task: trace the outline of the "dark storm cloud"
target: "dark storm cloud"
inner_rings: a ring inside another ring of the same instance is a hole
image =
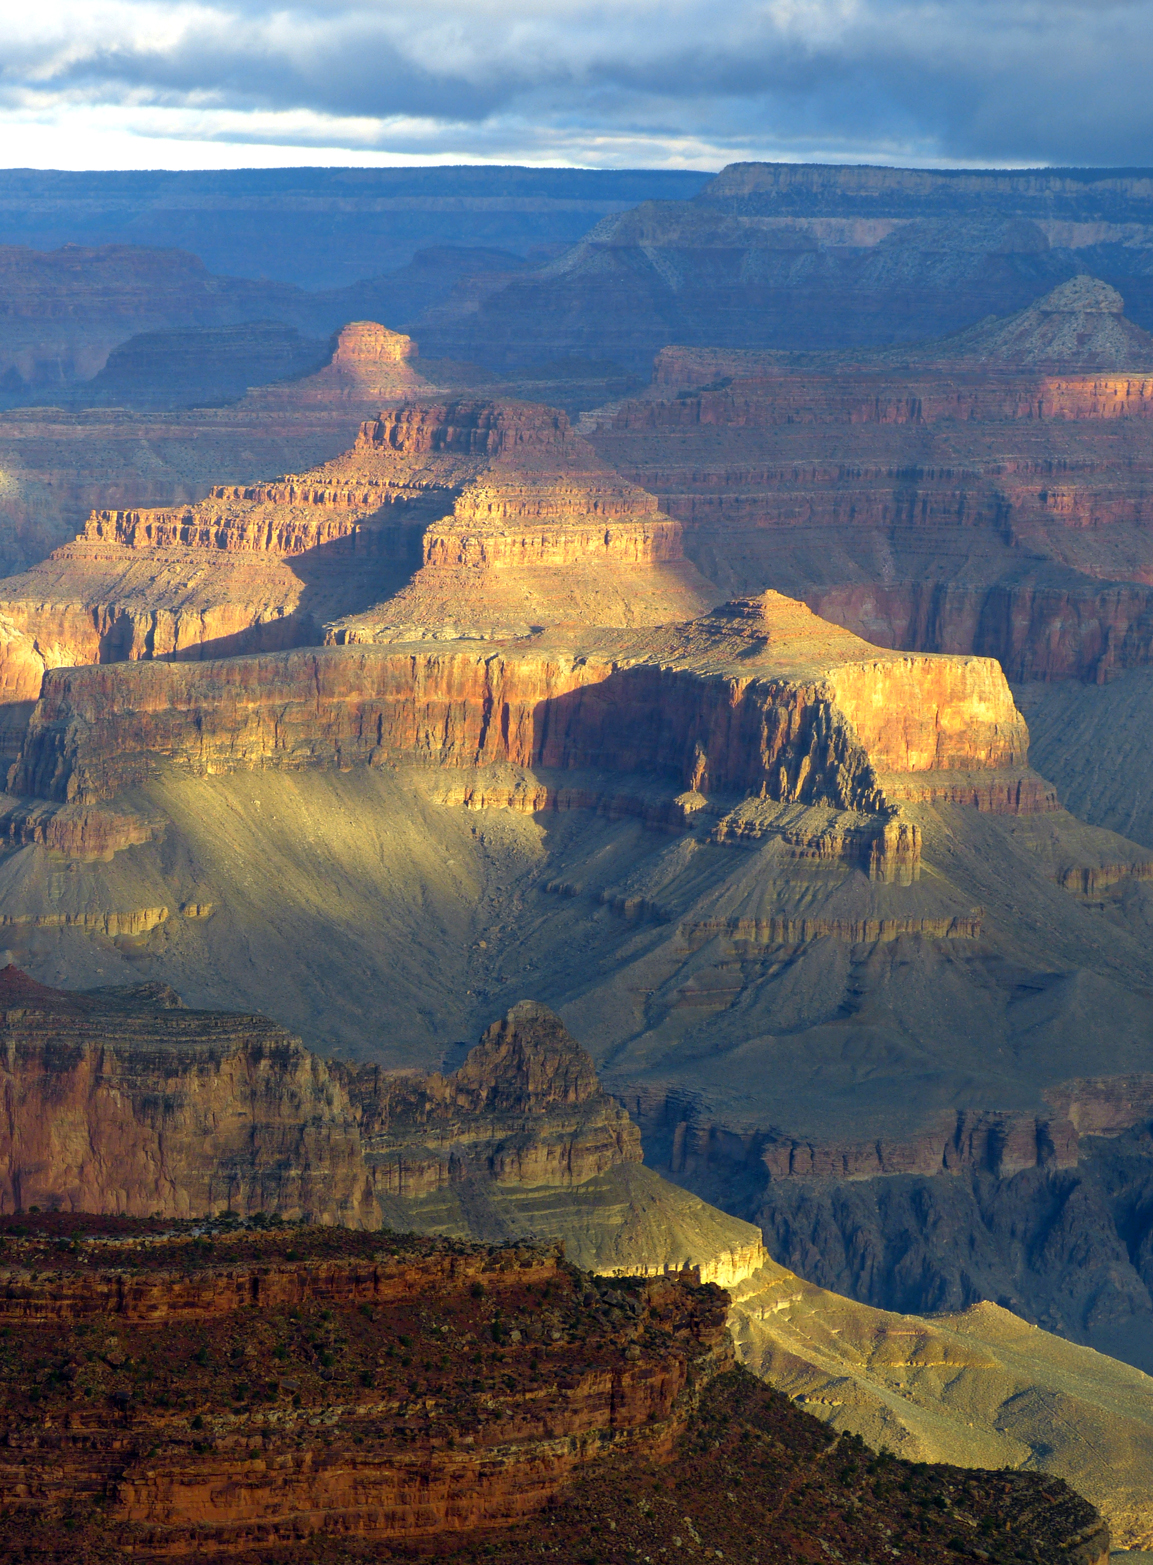
[[[267,135],[259,115],[290,113],[380,122],[361,131],[362,144],[389,147],[390,123],[400,118],[427,120],[430,143],[438,138],[437,126],[474,126],[479,144],[520,138],[525,156],[547,148],[556,137],[690,139],[742,157],[775,148],[780,154],[1005,162],[1153,164],[1153,104],[1147,86],[1153,61],[1153,0],[725,0],[623,0],[601,5],[553,0],[429,0],[423,4],[217,0],[58,0],[44,15],[4,5],[1,83],[8,102],[33,103],[65,115],[81,104],[229,112],[230,137],[243,136],[235,114],[252,113],[252,136]]]

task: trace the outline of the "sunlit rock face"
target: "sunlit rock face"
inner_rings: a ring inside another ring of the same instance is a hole
[[[14,703],[35,698],[45,668],[156,658],[194,659],[333,641],[405,640],[411,637],[508,639],[554,623],[641,625],[689,617],[716,602],[717,592],[683,556],[680,524],[663,514],[652,496],[613,473],[571,429],[565,413],[538,405],[466,399],[406,404],[366,421],[346,455],[315,470],[269,483],[216,485],[202,502],[156,510],[112,509],[92,512],[80,537],[4,588],[0,672]],[[312,405],[364,407],[369,388],[392,397],[415,389],[411,342],[368,322],[343,333],[331,364],[311,380],[268,392],[306,419]]]

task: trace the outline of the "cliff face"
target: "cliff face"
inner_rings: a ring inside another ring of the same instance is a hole
[[[695,794],[732,793],[830,805],[881,816],[901,799],[954,800],[1011,813],[1054,807],[1046,786],[1024,770],[1028,736],[1000,672],[991,661],[883,654],[776,594],[736,605],[682,628],[551,646],[547,640],[500,653],[350,647],[207,665],[139,664],[49,673],[10,785],[16,793],[93,803],[147,778],[165,760],[205,773],[240,767],[378,765],[400,755],[460,768],[494,764],[671,776]]]
[[[208,327],[275,318],[301,324],[311,301],[296,288],[282,284],[213,277],[198,257],[176,249],[151,249],[127,243],[93,247],[69,246],[46,253],[11,245],[0,248],[6,334],[0,370],[30,388],[43,388],[92,377],[103,366],[111,348],[142,331],[191,326]]]
[[[355,1115],[343,1089],[324,1065],[286,1032],[264,1018],[182,1010],[171,991],[69,993],[47,989],[10,967],[0,972],[5,1059],[2,1081],[4,1133],[0,1140],[0,1211],[39,1205],[54,1209],[185,1215],[221,1210],[278,1212],[283,1216],[377,1228],[381,1220],[361,1154]]]
[[[846,1550],[877,1553],[910,1497],[923,1502],[925,1519],[894,1557],[945,1565],[951,1529],[980,1527],[1047,1564],[1096,1565],[1108,1548],[1109,1530],[1094,1508],[1052,1477],[881,1464],[854,1439],[835,1444],[825,1427],[732,1366],[724,1293],[680,1278],[599,1286],[545,1248],[470,1246],[302,1228],[157,1232],[158,1225],[40,1219],[20,1238],[9,1229],[0,1493],[0,1542],[32,1559],[112,1565],[131,1558],[291,1558],[337,1547],[344,1559],[370,1561],[386,1546],[471,1562],[495,1553],[520,1565],[548,1548],[574,1558],[597,1526],[612,1565],[641,1553],[723,1542],[725,1558],[783,1565],[818,1528]],[[670,1470],[678,1477],[675,1505],[664,1492]],[[928,1504],[935,1492],[945,1498],[946,1516]]]
[[[264,1241],[265,1262],[246,1259],[256,1244],[217,1232],[208,1260],[188,1236],[169,1243],[145,1237],[122,1251],[119,1275],[85,1257],[49,1274],[34,1244],[19,1245],[26,1266],[10,1278],[8,1313],[30,1348],[49,1328],[66,1355],[94,1333],[103,1357],[73,1376],[62,1398],[77,1408],[48,1438],[54,1457],[16,1437],[0,1475],[0,1526],[48,1524],[67,1509],[86,1526],[100,1503],[128,1553],[205,1557],[332,1536],[410,1542],[508,1525],[539,1510],[581,1466],[607,1450],[629,1447],[637,1459],[666,1460],[705,1382],[731,1362],[720,1290],[659,1283],[611,1298],[612,1315],[582,1306],[582,1281],[551,1252],[393,1243],[356,1246],[344,1235],[316,1239],[307,1231]],[[395,1342],[414,1338],[443,1365],[414,1384]],[[470,1357],[472,1393],[443,1370],[465,1364]]]
[[[673,347],[660,354],[650,395],[621,405],[600,423],[593,440],[605,458],[658,495],[666,510],[683,522],[689,557],[722,585],[748,590],[770,584],[805,597],[811,606],[882,645],[995,655],[1013,678],[1104,677],[1148,658],[1149,586],[1153,573],[1147,419],[1153,403],[1144,334],[1118,314],[1119,295],[1092,279],[1079,278],[1019,314],[919,348],[863,354],[795,355]]]
[[[365,1147],[381,1193],[402,1198],[419,1197],[438,1190],[452,1181],[454,1164],[468,1165],[499,1184],[576,1186],[626,1161],[641,1162],[640,1134],[627,1115],[600,1086],[591,1060],[548,1008],[526,1000],[490,1027],[458,1071],[449,1077],[390,1074],[370,1065],[346,1076],[350,1098],[357,1105]]]
[[[660,1273],[685,1266],[728,1282],[749,1274],[765,1258],[758,1229],[713,1210],[642,1169],[627,1177],[622,1166],[641,1163],[640,1135],[624,1110],[601,1088],[589,1057],[545,1006],[524,1001],[491,1027],[458,1071],[446,1077],[326,1064],[266,1018],[184,1010],[173,993],[159,986],[77,993],[48,989],[10,966],[0,971],[7,1064],[0,1080],[4,1120],[0,1143],[0,1210],[94,1211],[172,1217],[251,1213],[376,1229],[384,1216],[395,1228],[500,1239],[542,1232],[565,1237],[571,1258],[595,1270]]]

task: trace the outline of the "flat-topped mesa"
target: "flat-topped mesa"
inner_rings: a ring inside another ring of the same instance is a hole
[[[201,774],[258,768],[343,767],[411,762],[467,769],[495,766],[597,774],[603,787],[620,774],[661,779],[699,796],[825,805],[870,816],[894,855],[916,854],[892,814],[901,801],[967,803],[999,813],[1055,808],[1052,790],[1026,768],[1028,733],[998,665],[992,659],[897,653],[874,647],[772,592],[689,623],[637,631],[550,632],[498,650],[477,646],[339,647],[198,664],[140,663],[49,672],[8,786],[17,794],[90,804],[107,800],[172,763]],[[557,808],[565,792],[559,777],[529,778],[506,799],[520,809]],[[595,805],[598,795],[582,785],[581,797]]]

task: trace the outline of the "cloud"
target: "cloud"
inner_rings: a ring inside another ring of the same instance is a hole
[[[41,161],[35,151],[73,145],[73,167],[109,148],[144,165],[165,152],[184,166],[250,161],[443,161],[476,160],[713,166],[748,157],[957,164],[1080,163],[1130,165],[1152,162],[1153,0],[725,0],[434,0],[113,0],[59,0],[41,8],[0,0],[0,104],[11,163]]]

